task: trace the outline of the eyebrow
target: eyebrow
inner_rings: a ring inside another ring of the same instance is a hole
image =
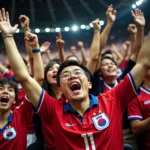
[[[76,68],[78,69],[74,69],[73,71],[80,70],[84,72],[82,69]],[[67,70],[63,72],[62,73],[70,72],[71,71],[67,71]]]

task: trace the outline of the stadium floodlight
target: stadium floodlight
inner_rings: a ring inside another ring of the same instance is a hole
[[[135,3],[134,5],[133,3],[132,8],[135,9],[136,7]]]
[[[93,28],[93,24],[91,23],[90,22],[90,27]]]
[[[17,28],[16,33],[19,33],[20,31],[20,29],[18,29]]]
[[[37,27],[35,30],[36,33],[39,33],[40,31],[39,27],[38,29]]]
[[[77,31],[78,30],[78,26],[77,25],[73,25],[72,28],[73,31]]]
[[[58,27],[56,28],[55,29],[56,32],[60,32],[61,29]]]
[[[140,3],[143,3],[145,1],[143,0],[139,0]]]
[[[81,27],[81,29],[85,29],[87,27],[83,24],[79,27]]]
[[[88,24],[86,27],[86,30],[89,30],[90,28],[90,26]]]
[[[45,32],[48,32],[46,33],[50,32],[50,28],[45,28]]]
[[[104,21],[102,19],[100,22],[101,27],[103,24],[104,26]]]
[[[139,1],[137,1],[136,4],[138,6],[142,3]]]
[[[65,26],[64,31],[68,32],[69,31],[69,27],[66,27]]]

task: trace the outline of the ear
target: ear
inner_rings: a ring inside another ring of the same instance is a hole
[[[92,87],[92,83],[90,82],[88,82],[88,88],[91,89]]]

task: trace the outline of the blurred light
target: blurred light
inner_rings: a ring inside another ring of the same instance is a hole
[[[50,29],[51,32],[55,32],[55,29],[53,28]]]
[[[82,28],[80,29],[85,29],[87,27],[84,25],[79,26]]]
[[[77,31],[78,29],[78,28],[75,24],[72,28],[73,31]]]
[[[100,25],[104,25],[104,21],[102,19],[100,22]]]
[[[86,30],[89,30],[90,28],[90,26],[86,26]]]
[[[50,28],[45,28],[45,32],[50,32]]]
[[[69,27],[65,27],[64,29],[67,33],[69,31]]]
[[[37,27],[35,30],[36,33],[39,33],[40,31],[39,27],[38,29]]]
[[[20,29],[18,29],[17,28],[16,33],[19,33],[20,31]]]
[[[138,6],[142,3],[138,1],[136,3],[137,7]]]
[[[93,26],[93,24],[91,22],[90,25],[91,29]]]
[[[56,28],[55,29],[56,32],[60,32],[61,29],[58,27]]]
[[[140,3],[144,2],[144,0],[139,0]]]
[[[132,8],[135,9],[136,7],[135,3],[134,5],[133,3]]]

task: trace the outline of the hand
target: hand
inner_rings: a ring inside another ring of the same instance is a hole
[[[84,47],[84,45],[82,41],[78,41],[77,45],[81,48],[80,49]]]
[[[135,14],[132,10],[131,12],[133,17],[136,24],[140,26],[145,26],[145,20],[143,12],[139,9],[135,9]]]
[[[20,15],[19,20],[21,24],[21,26],[24,30],[25,29],[29,28],[29,23],[30,21],[28,17],[24,15]]]
[[[40,48],[39,47],[38,38],[36,34],[31,33],[27,31],[26,34],[25,38],[24,38],[28,45],[32,47],[32,49]]]
[[[71,46],[70,51],[71,49],[72,54],[75,55],[76,51],[77,51],[75,46]]]
[[[0,9],[0,29],[4,38],[5,36],[9,35],[13,35],[16,31],[18,26],[17,24],[13,27],[11,26],[9,18],[9,13],[5,11],[5,10],[3,7],[1,11]]]
[[[57,37],[56,35],[56,45],[61,48],[63,48],[65,43],[63,39],[62,41],[62,35],[60,31]]]
[[[111,44],[111,48],[109,48],[113,51],[116,51],[117,49],[117,48],[116,44]]]
[[[114,22],[116,19],[116,15],[117,11],[115,10],[113,10],[113,6],[111,5],[109,5],[107,11],[106,10],[106,15],[109,23],[110,22]]]
[[[43,53],[47,52],[49,49],[49,47],[51,43],[49,42],[45,42],[41,45],[40,50],[40,52]]]
[[[135,24],[129,24],[127,30],[132,34],[136,34],[137,32],[137,28]]]
[[[93,27],[95,31],[100,31],[100,21],[101,20],[97,19],[93,21],[92,20]]]

